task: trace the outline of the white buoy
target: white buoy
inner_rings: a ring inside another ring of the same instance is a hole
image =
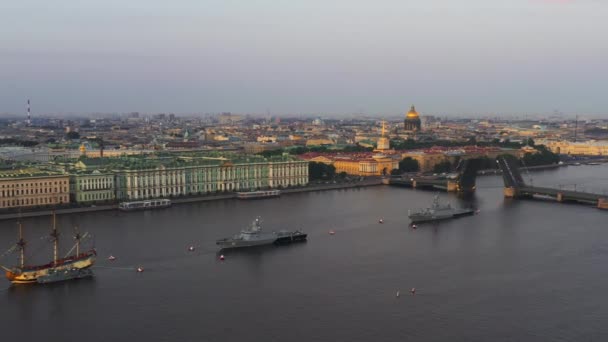
[[[396,293],[396,297],[400,297],[400,292],[399,289]]]
[[[136,269],[138,273],[140,273],[144,271],[144,268],[140,266],[138,267],[136,268],[138,269]]]
[[[415,229],[417,228],[417,225],[416,224],[412,224],[412,228]]]
[[[221,261],[225,260],[225,258],[223,254],[221,255],[220,256],[220,260],[223,260]]]
[[[411,294],[414,295],[415,295],[416,289],[417,288],[412,288],[410,291]]]
[[[381,219],[383,218],[379,219],[379,223],[382,224],[383,223],[383,219]]]
[[[195,248],[194,246],[190,246],[188,249],[188,251],[192,252],[193,250],[194,252]]]
[[[111,254],[108,258],[109,261],[113,261],[117,258],[115,257],[112,255]]]
[[[335,233],[335,231],[334,230],[330,230],[329,233],[330,235],[334,235]]]

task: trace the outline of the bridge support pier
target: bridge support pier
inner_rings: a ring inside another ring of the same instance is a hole
[[[604,209],[608,210],[608,200],[605,198],[599,198],[597,207],[600,209]]]
[[[518,196],[518,191],[516,188],[512,187],[506,187],[503,189],[503,193],[505,197],[510,198],[514,198]]]

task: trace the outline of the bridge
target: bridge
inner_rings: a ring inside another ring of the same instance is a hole
[[[456,173],[443,176],[407,176],[409,175],[394,177],[385,180],[384,183],[395,186],[399,186],[432,190],[441,190],[450,192],[469,193],[474,192],[476,187],[476,175],[480,168],[481,164],[479,159],[465,159],[460,161],[456,169]]]
[[[502,173],[504,184],[504,193],[505,197],[514,198],[532,198],[537,197],[552,198],[560,202],[571,202],[594,205],[601,209],[608,209],[608,199],[603,195],[599,194],[542,187],[538,187],[526,184],[519,170],[518,160],[514,157],[505,155],[498,158],[497,162]]]

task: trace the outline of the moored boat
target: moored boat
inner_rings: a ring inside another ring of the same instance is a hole
[[[266,190],[264,191],[257,191],[241,192],[237,192],[237,198],[240,199],[257,199],[266,198],[279,197],[282,191],[278,190]]]
[[[154,199],[152,200],[135,201],[127,202],[121,202],[119,205],[119,210],[126,211],[145,210],[162,208],[166,208],[171,206],[171,201],[168,199]]]
[[[20,265],[12,267],[1,266],[6,272],[6,278],[14,284],[41,283],[46,283],[91,276],[92,272],[89,268],[95,263],[96,257],[96,253],[94,249],[89,250],[81,253],[80,248],[80,240],[89,234],[85,234],[81,235],[77,230],[74,237],[76,243],[64,258],[58,258],[59,249],[58,244],[59,233],[56,227],[56,222],[54,212],[53,214],[53,228],[50,236],[53,243],[53,260],[47,264],[41,265],[26,265],[25,252],[26,242],[23,237],[23,232],[21,224],[19,222],[19,239],[15,246],[20,251]],[[75,254],[69,255],[75,250]]]

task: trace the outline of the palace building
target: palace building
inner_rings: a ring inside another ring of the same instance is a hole
[[[32,168],[25,169],[0,171],[0,208],[32,207],[37,206],[54,205],[65,204],[69,203],[69,175],[60,173],[44,171]]]
[[[412,105],[410,110],[406,115],[404,122],[404,127],[405,131],[414,132],[416,132],[421,130],[421,121],[419,115],[415,109],[415,105]]]

